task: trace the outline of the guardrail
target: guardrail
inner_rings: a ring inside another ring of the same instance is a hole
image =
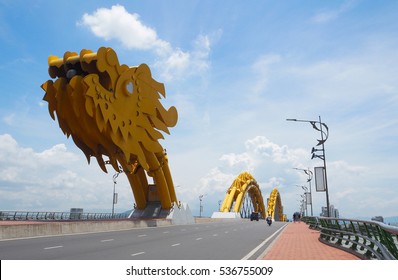
[[[354,254],[363,259],[394,260],[398,259],[398,227],[391,226],[375,221],[366,221],[362,220],[346,219],[319,217],[303,217],[303,219],[311,228],[320,230],[320,235],[319,240],[322,242],[344,250]]]
[[[123,219],[128,218],[129,214],[127,213],[120,213],[116,214],[108,213],[84,213],[62,212],[45,212],[17,211],[0,211],[0,220],[12,220],[16,221],[17,220],[21,221],[25,220],[59,220],[57,221],[64,220],[91,220],[114,219]]]

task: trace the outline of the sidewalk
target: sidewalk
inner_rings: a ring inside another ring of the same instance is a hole
[[[270,248],[265,251],[262,259],[269,260],[361,260],[358,257],[342,250],[332,247],[322,243],[318,240],[319,236],[319,231],[309,229],[309,226],[303,222],[298,222],[296,223],[289,223],[275,241],[270,246]]]

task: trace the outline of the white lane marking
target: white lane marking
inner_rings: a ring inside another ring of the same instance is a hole
[[[165,231],[162,233],[166,234],[170,232],[169,231]]]
[[[128,229],[106,230],[102,231],[87,232],[79,233],[60,234],[52,235],[33,236],[29,237],[13,238],[4,239],[0,239],[0,243],[3,242],[11,241],[15,240],[34,239],[43,238],[56,237],[65,236],[84,235],[89,235],[103,233],[116,232],[133,231],[134,231],[138,228],[130,228]],[[163,226],[166,228],[167,227],[172,227],[175,225],[171,225],[167,226]],[[155,227],[152,227],[148,229],[151,230],[155,230]]]
[[[218,236],[218,234],[213,234],[214,237]]]
[[[177,243],[170,246],[172,246],[173,247],[181,245],[181,243]]]
[[[266,243],[278,233],[288,225],[288,223],[287,222],[284,226],[279,229],[274,233],[266,239],[259,245],[250,252],[245,256],[241,259],[243,260],[247,260],[252,256]]]
[[[114,239],[108,239],[104,240],[101,240],[101,242],[107,242],[114,241]]]
[[[200,238],[196,238],[196,240],[202,240],[204,238],[198,237]]]
[[[47,247],[43,249],[45,250],[47,250],[61,248],[64,246],[55,246],[51,247]]]
[[[133,254],[130,256],[135,256],[143,254],[145,254],[145,252],[140,252],[138,253]]]
[[[138,237],[146,237],[148,235],[145,234],[141,234],[143,235],[138,235]]]

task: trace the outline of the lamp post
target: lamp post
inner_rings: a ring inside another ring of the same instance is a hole
[[[306,216],[308,212],[308,199],[307,195],[309,192],[308,193],[308,188],[304,186],[299,185],[295,185],[300,188],[301,188],[305,191],[304,194],[305,195],[300,195],[303,199],[304,200],[305,208]]]
[[[116,180],[119,175],[122,172],[116,172],[113,176],[113,184],[114,182],[113,189],[113,193],[112,210],[112,219],[114,216],[114,212],[115,204],[117,204],[117,192],[116,194],[115,189],[117,182]]]
[[[199,196],[200,204],[200,217],[202,217],[203,208],[202,204],[202,200],[203,198],[206,194],[202,195]]]
[[[122,166],[118,166],[119,170],[113,176],[113,183],[114,183],[113,187],[113,191],[112,208],[112,219],[114,216],[114,212],[115,204],[117,204],[118,196],[118,195],[115,191],[115,189],[117,182],[116,180],[119,175],[119,174],[124,172]],[[112,163],[108,160],[109,161],[105,161],[105,164],[110,164]],[[135,209],[135,205],[134,203],[134,207]]]
[[[321,117],[319,115],[319,121],[304,120],[296,119],[285,119],[288,121],[302,122],[306,122],[310,123],[315,130],[320,131],[321,136],[321,140],[317,139],[318,143],[316,146],[321,146],[322,148],[321,149],[317,149],[313,147],[311,151],[312,155],[311,159],[318,158],[323,159],[324,184],[326,196],[327,212],[327,216],[330,217],[329,195],[328,190],[327,176],[326,167],[326,163],[325,152],[324,143],[328,138],[329,134],[327,125],[321,121]],[[322,154],[316,154],[316,152],[322,152]]]
[[[304,204],[305,202],[303,198],[301,199],[303,200],[298,200],[296,201],[300,202],[300,214],[302,218],[304,215]]]
[[[313,172],[308,168],[309,169],[294,168],[292,169],[304,171],[308,176],[307,182],[309,183],[309,190],[310,202],[311,208],[310,206],[311,212],[311,216],[313,216],[313,209],[312,194],[311,181],[313,177]]]
[[[304,213],[306,217],[307,215],[307,206],[306,195],[304,194],[300,194],[301,199],[302,198],[301,202],[302,200],[302,209],[303,215],[301,216],[304,216]]]

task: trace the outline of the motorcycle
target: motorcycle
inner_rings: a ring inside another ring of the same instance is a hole
[[[266,220],[269,226],[271,226],[272,222],[272,218],[271,217],[267,217]]]

